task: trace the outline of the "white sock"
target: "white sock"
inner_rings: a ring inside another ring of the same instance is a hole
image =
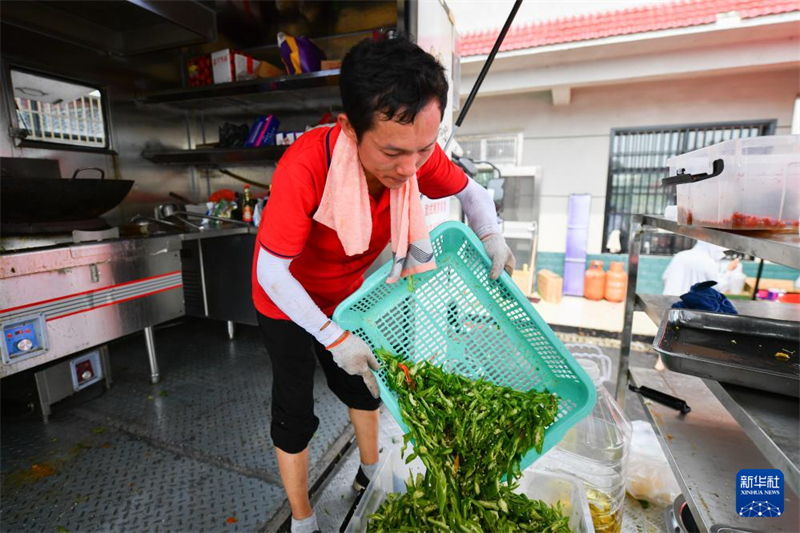
[[[313,512],[312,515],[306,518],[301,520],[296,520],[293,516],[291,522],[291,533],[313,533],[320,530],[319,529],[317,522],[316,516]]]
[[[366,475],[371,481],[376,471],[378,466],[378,462],[370,465],[367,465],[361,462],[360,466],[365,475]]]

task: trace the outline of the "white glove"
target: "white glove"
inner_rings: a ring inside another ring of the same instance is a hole
[[[503,268],[510,274],[512,274],[516,263],[514,255],[501,234],[495,233],[484,236],[482,240],[487,253],[492,261],[492,266],[490,274],[491,279],[495,280],[499,278]]]
[[[379,388],[375,377],[371,370],[379,370],[380,366],[371,349],[363,340],[349,332],[345,332],[344,336],[325,349],[330,351],[336,364],[350,375],[360,375],[363,379],[371,394],[377,399],[380,395]]]

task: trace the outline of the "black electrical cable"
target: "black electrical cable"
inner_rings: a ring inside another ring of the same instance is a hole
[[[483,66],[473,87],[469,95],[462,108],[458,118],[455,124],[455,130],[460,127],[476,95],[486,76],[501,45],[521,5],[523,0],[516,0],[511,12],[504,25],[486,61]]]

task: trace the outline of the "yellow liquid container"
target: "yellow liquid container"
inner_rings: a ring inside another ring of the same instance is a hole
[[[604,492],[587,488],[586,492],[593,523],[596,533],[620,533],[622,522],[622,507],[621,505],[614,511],[614,498]]]
[[[568,475],[581,480],[585,489],[596,533],[620,533],[622,523],[622,509],[625,498],[628,453],[632,436],[632,427],[622,411],[602,383],[598,366],[594,361],[579,359],[580,363],[594,381],[597,393],[597,400],[593,412],[568,431],[562,441],[536,463],[536,468]]]

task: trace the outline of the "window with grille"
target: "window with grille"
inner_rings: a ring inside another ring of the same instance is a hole
[[[604,248],[612,231],[621,230],[622,253],[627,253],[631,214],[652,214],[663,215],[666,206],[676,204],[676,187],[662,187],[661,179],[668,176],[667,158],[732,139],[774,134],[776,121],[771,120],[749,122],[613,129],[611,135],[604,231]],[[694,241],[685,237],[672,234],[648,232],[643,235],[642,253],[670,255],[690,247]]]
[[[462,137],[458,137],[458,142],[464,152],[464,155],[475,161],[488,161],[499,166],[515,166],[521,164],[522,154],[522,135],[505,135],[503,136],[486,136],[476,137],[470,136]]]
[[[108,141],[103,96],[98,88],[12,69],[11,76],[18,128],[25,131],[21,134],[24,140],[102,149],[108,147]]]

